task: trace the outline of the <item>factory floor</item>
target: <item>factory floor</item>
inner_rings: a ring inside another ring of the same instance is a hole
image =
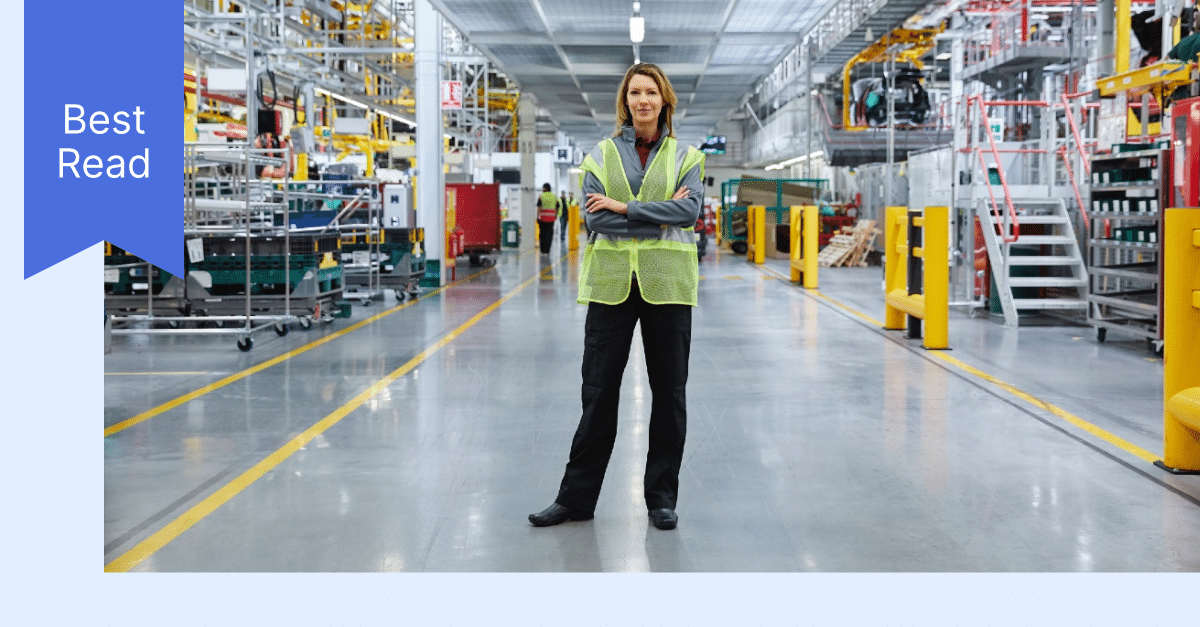
[[[763,267],[713,247],[701,263],[700,304],[694,311],[688,399],[689,416],[675,531],[659,531],[648,522],[641,490],[651,396],[637,334],[622,388],[620,430],[594,520],[534,529],[525,518],[553,502],[580,413],[580,372],[585,306],[575,303],[578,259],[557,238],[550,257],[528,248],[497,254],[494,268],[457,265],[453,283],[408,302],[353,303],[353,317],[286,334],[258,333],[251,351],[240,352],[231,337],[119,334],[104,361],[104,564],[107,571],[216,572],[426,572],[495,573],[635,571],[728,573],[793,572],[1200,572],[1200,476],[1173,476],[1151,464],[1162,452],[1162,361],[1140,340],[1112,333],[1100,344],[1092,328],[1033,316],[1010,330],[994,318],[952,310],[948,351],[927,351],[898,331],[882,331],[883,303],[880,267],[821,269],[819,290],[806,291],[786,281],[786,261],[769,259]]]

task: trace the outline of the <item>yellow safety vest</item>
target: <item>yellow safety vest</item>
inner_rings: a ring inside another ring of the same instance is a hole
[[[552,222],[556,219],[557,213],[557,198],[550,192],[542,192],[540,196],[541,204],[538,214],[538,220],[542,222]]]
[[[626,238],[593,233],[585,252],[580,274],[578,303],[594,302],[613,305],[623,302],[628,298],[634,273],[637,278],[642,297],[651,304],[673,304],[696,305],[698,281],[697,251],[693,227],[683,228],[663,225],[658,238]],[[645,202],[669,200],[681,182],[684,174],[697,164],[703,169],[703,153],[689,146],[677,168],[677,150],[675,138],[667,137],[663,141],[654,160],[648,165],[638,195],[633,194],[615,143],[610,138],[600,144],[602,163],[597,163],[590,154],[580,166],[585,173],[590,172],[602,182],[606,196],[625,203],[633,199]]]

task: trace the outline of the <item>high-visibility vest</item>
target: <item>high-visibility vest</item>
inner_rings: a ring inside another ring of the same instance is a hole
[[[663,225],[657,239],[621,237],[593,232],[586,250],[580,273],[578,303],[594,302],[614,305],[626,301],[635,273],[642,297],[651,304],[674,304],[697,305],[698,269],[694,227],[683,228]],[[623,203],[633,199],[645,202],[669,200],[682,181],[684,174],[698,165],[703,176],[704,154],[689,146],[679,149],[674,138],[665,137],[655,158],[648,166],[638,193],[633,194],[615,143],[611,138],[600,143],[602,164],[588,154],[581,166],[585,174],[590,172],[602,182],[606,196]]]
[[[556,219],[557,213],[557,198],[550,192],[543,192],[540,197],[541,205],[538,214],[538,221],[545,222],[552,222]]]

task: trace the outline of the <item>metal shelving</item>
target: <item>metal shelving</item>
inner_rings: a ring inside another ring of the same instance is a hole
[[[1146,338],[1154,351],[1161,350],[1162,264],[1161,244],[1162,232],[1161,216],[1163,180],[1165,152],[1155,149],[1096,155],[1092,156],[1091,217],[1089,236],[1089,269],[1088,322],[1096,329],[1098,341],[1105,341],[1109,328]]]

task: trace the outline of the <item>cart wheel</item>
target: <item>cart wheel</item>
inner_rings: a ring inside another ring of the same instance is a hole
[[[1157,357],[1162,357],[1163,355],[1164,342],[1160,340],[1148,340],[1149,348],[1151,352]]]
[[[307,330],[311,328],[312,324],[312,318],[305,316],[299,317],[299,325],[302,330]]]
[[[365,307],[365,306],[369,306],[372,302],[372,298],[368,297],[360,300],[360,304]]]
[[[405,302],[407,297],[407,293],[403,290],[396,289],[398,290],[394,290],[395,296],[397,301],[401,303]]]
[[[243,352],[248,352],[252,348],[253,344],[253,339],[249,337],[238,339],[237,345],[238,349]]]
[[[174,329],[179,329],[181,326],[181,322],[177,320],[170,320],[167,324],[169,328]]]
[[[274,326],[275,333],[280,337],[288,335],[290,331],[290,325],[277,323]]]
[[[1101,343],[1105,342],[1106,338],[1107,329],[1104,327],[1097,327],[1097,341]]]
[[[225,326],[225,321],[221,320],[216,320],[211,323],[212,324],[214,328],[224,328]]]
[[[735,254],[741,255],[744,254],[748,251],[748,244],[745,242],[731,242],[731,248]]]

